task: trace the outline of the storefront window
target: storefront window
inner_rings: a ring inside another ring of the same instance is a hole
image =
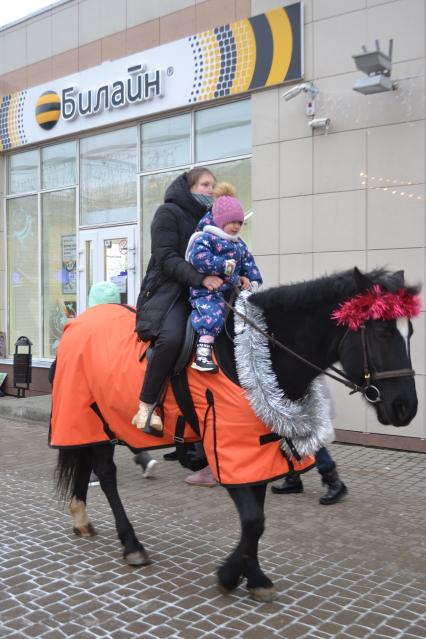
[[[251,103],[249,99],[225,105],[201,110],[195,114],[195,161],[198,163],[221,158],[238,156],[251,153]]]
[[[169,167],[187,164],[190,162],[190,148],[191,114],[185,114],[180,116],[167,118],[143,124],[141,128],[141,166],[143,172],[156,170]]]
[[[151,249],[151,240],[150,229],[152,220],[157,209],[164,201],[164,195],[167,188],[174,179],[184,171],[182,170],[177,170],[156,174],[150,175],[142,177],[141,186],[141,216],[142,222],[141,226],[142,248],[142,271],[144,274],[149,261]]]
[[[12,155],[9,159],[9,171],[8,190],[9,194],[27,193],[38,190],[39,156],[39,151],[36,150]]]
[[[42,265],[43,283],[42,290],[44,346],[43,351],[43,357],[54,357],[64,325],[68,318],[75,317],[77,310],[77,260],[75,214],[75,189],[69,189],[42,194]]]
[[[8,162],[7,230],[8,264],[9,354],[13,354],[15,341],[24,334],[33,342],[33,357],[54,358],[65,321],[77,314],[77,195],[75,185],[79,184],[80,202],[80,222],[82,226],[112,225],[136,222],[138,204],[141,209],[140,243],[143,275],[150,259],[151,247],[150,227],[156,211],[163,202],[167,188],[175,178],[193,166],[207,165],[220,181],[225,180],[234,184],[245,211],[251,209],[250,166],[251,143],[250,122],[250,100],[245,100],[140,124],[140,130],[135,126],[86,137],[80,140],[50,144],[39,149],[10,155]],[[103,242],[105,278],[120,277],[130,269],[127,259],[127,235],[117,230]],[[94,265],[99,265],[101,248],[88,239],[86,266],[82,257],[81,266],[85,270],[79,283],[89,291]],[[250,246],[250,221],[243,228],[243,237]],[[138,130],[141,139],[140,158],[138,162]],[[127,292],[133,300],[133,285]],[[136,190],[140,178],[140,195]],[[138,179],[138,163],[142,170]]]
[[[158,207],[164,200],[165,191],[171,182],[191,166],[198,165],[207,165],[219,181],[227,181],[234,184],[245,211],[249,214],[251,207],[251,164],[249,155],[251,154],[251,128],[250,99],[206,109],[190,114],[169,118],[164,118],[142,125],[141,148],[142,167],[141,188],[141,219],[142,277],[145,272],[150,258],[151,246],[150,228],[153,217]],[[249,219],[243,228],[242,236],[249,246],[251,242],[251,224]],[[230,158],[221,162],[214,162],[222,158]],[[169,170],[171,166],[180,168]],[[195,131],[195,140],[191,137]],[[195,126],[190,124],[195,121]]]
[[[81,139],[80,148],[80,183],[81,205],[81,225],[89,225],[136,221],[137,213],[137,129],[133,127]]]
[[[39,353],[39,314],[40,310],[38,253],[37,196],[10,199],[7,204],[7,236],[8,258],[9,332],[9,352],[14,353],[14,345],[18,338],[23,335],[29,338],[33,344],[32,351],[37,354]]]
[[[76,142],[66,142],[68,143],[54,145],[43,148],[41,154],[41,161],[42,189],[50,189],[72,185],[76,184]]]

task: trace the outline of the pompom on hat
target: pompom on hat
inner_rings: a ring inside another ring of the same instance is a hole
[[[119,287],[114,282],[108,281],[103,281],[93,284],[90,290],[88,300],[88,306],[89,308],[99,304],[116,303],[121,303]]]
[[[224,182],[216,185],[213,194],[216,199],[213,205],[212,210],[213,221],[219,228],[223,229],[226,224],[236,221],[239,222],[244,223],[244,212],[240,202],[235,196],[236,190],[234,186],[228,183]]]

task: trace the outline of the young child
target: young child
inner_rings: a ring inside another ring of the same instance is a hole
[[[244,212],[240,203],[235,197],[236,190],[231,184],[223,182],[217,185],[213,193],[215,200],[212,209],[212,224],[207,224],[202,231],[195,232],[190,238],[186,254],[186,258],[199,272],[220,277],[225,281],[217,291],[209,290],[204,287],[190,288],[190,302],[193,308],[191,315],[192,325],[199,336],[197,344],[196,357],[192,367],[200,371],[217,372],[218,368],[212,359],[212,351],[214,340],[223,329],[225,317],[224,293],[235,285],[242,288],[256,290],[263,280],[253,258],[246,245],[239,235],[244,219]]]

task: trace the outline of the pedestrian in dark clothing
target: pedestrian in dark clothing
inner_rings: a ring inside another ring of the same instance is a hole
[[[166,191],[164,203],[156,211],[151,227],[151,257],[141,288],[137,303],[136,330],[140,338],[145,341],[153,341],[154,345],[152,355],[149,360],[140,396],[139,410],[131,422],[139,428],[150,428],[153,434],[161,434],[163,426],[160,416],[155,413],[154,409],[175,362],[184,337],[187,319],[191,310],[188,300],[188,286],[204,286],[210,290],[216,290],[224,283],[221,278],[200,273],[185,260],[185,253],[189,239],[199,222],[213,203],[212,196],[215,178],[208,168],[197,167],[176,178]]]
[[[344,497],[347,493],[347,488],[338,475],[335,463],[326,447],[321,447],[315,455],[317,469],[322,478],[322,482],[327,488],[326,494],[319,499],[320,504],[325,505],[330,505],[335,503]],[[299,474],[293,472],[288,474],[281,485],[273,485],[271,489],[273,493],[278,494],[302,493],[304,489],[302,481]]]

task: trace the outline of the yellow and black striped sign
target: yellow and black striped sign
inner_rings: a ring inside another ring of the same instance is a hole
[[[61,108],[60,97],[55,91],[45,91],[39,98],[36,103],[35,117],[37,122],[43,129],[48,130],[52,129],[56,124],[60,117]]]
[[[191,97],[188,102],[199,102],[241,93],[302,78],[301,22],[302,18],[301,3],[296,4],[269,11],[263,14],[247,18],[197,34],[189,38],[191,45],[196,69]]]

